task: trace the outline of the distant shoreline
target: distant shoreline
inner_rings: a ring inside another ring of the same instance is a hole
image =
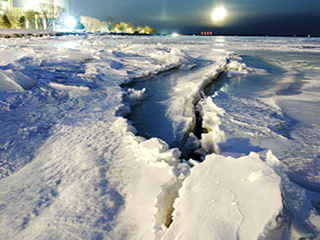
[[[171,36],[171,34],[140,34],[118,33],[103,33],[99,32],[95,33],[83,32],[62,32],[42,30],[37,30],[15,29],[10,29],[0,28],[0,38],[11,38],[34,37],[55,36],[76,35],[93,34],[104,35],[108,35],[131,36]],[[178,36],[186,36],[209,37],[217,37],[221,36],[230,37],[288,37],[295,38],[293,37],[302,38],[307,38],[309,37],[316,38],[320,37],[320,35],[280,35],[272,34],[268,35],[262,34],[215,34],[211,35],[191,34],[182,34]]]

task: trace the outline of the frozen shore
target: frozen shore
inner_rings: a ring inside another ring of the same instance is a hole
[[[194,124],[194,106],[202,96],[201,92],[210,81],[226,70],[235,76],[259,71],[245,66],[231,50],[213,48],[214,40],[203,38],[161,38],[89,35],[16,39],[0,39],[0,123],[2,127],[0,131],[0,238],[7,239],[205,239],[257,239],[265,234],[290,234],[291,226],[279,233],[274,230],[278,223],[275,219],[280,218],[284,208],[290,206],[306,225],[312,236],[317,236],[320,223],[318,214],[306,197],[303,189],[291,185],[281,164],[271,152],[259,154],[253,152],[242,157],[236,158],[215,154],[218,144],[226,139],[220,123],[225,111],[214,104],[215,96],[200,101],[203,117],[203,126],[208,132],[203,134],[201,143],[208,154],[202,163],[187,159],[181,161],[179,148],[169,149],[168,144],[158,138],[144,139],[136,135],[136,131],[122,115],[131,109],[123,103],[123,92],[120,85],[134,79],[138,80],[174,69],[189,69],[196,66],[198,60],[210,62],[203,70],[179,79],[172,91],[168,115],[176,122],[175,131],[179,134],[189,134]],[[131,91],[128,97],[133,101],[142,98],[143,92]],[[305,229],[294,229],[294,238],[308,235]],[[300,203],[293,202],[289,194],[299,194]]]

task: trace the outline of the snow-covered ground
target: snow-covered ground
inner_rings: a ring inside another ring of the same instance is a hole
[[[320,203],[318,183],[319,142],[318,95],[320,70],[316,60],[304,59],[304,54],[317,58],[320,52],[318,39],[195,37],[141,37],[89,35],[16,39],[0,39],[0,239],[220,239],[298,239],[305,236],[315,240],[319,237],[320,219],[316,208]],[[184,70],[184,75],[174,80],[174,86],[166,103],[168,107],[167,117],[172,120],[177,141],[185,141],[187,146],[202,146],[203,162],[182,158],[178,148],[170,149],[167,143],[157,138],[143,139],[125,117],[133,105],[144,99],[149,89],[140,90],[130,89],[125,95],[120,85],[133,81],[143,81],[169,71]],[[218,86],[212,95],[204,96],[202,90],[223,72],[227,72],[229,80],[235,84],[245,76],[273,76],[273,69],[248,64],[241,53],[265,50],[270,63],[281,68],[279,82],[259,91],[249,88],[250,95],[232,94],[233,84]],[[203,128],[202,139],[197,139],[192,132],[196,123],[195,110],[201,111]],[[283,132],[292,116],[304,126],[293,129],[289,135]],[[290,90],[302,71],[305,84],[298,89]],[[293,58],[273,56],[270,52],[281,52],[296,54]],[[313,144],[311,154],[308,148],[303,152],[303,145]],[[298,142],[300,151],[291,151]],[[199,62],[207,63],[197,70]],[[286,89],[289,94],[276,94]],[[305,110],[313,105],[312,113]]]

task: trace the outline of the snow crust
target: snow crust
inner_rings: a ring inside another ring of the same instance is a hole
[[[187,178],[179,192],[181,197],[175,203],[174,221],[172,225],[165,235],[163,239],[253,239],[258,239],[268,222],[279,214],[282,209],[281,186],[281,179],[272,168],[265,163],[261,161],[259,155],[252,152],[249,156],[238,158],[226,157],[215,154],[207,155],[206,159],[203,163],[192,168],[191,173],[189,178]]]

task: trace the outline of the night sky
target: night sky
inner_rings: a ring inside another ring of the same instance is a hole
[[[196,34],[202,31],[211,31],[217,34],[228,34],[235,35],[239,34],[258,35],[320,35],[320,0],[222,0],[218,1],[208,0],[92,0],[88,1],[80,0],[69,0],[73,14],[91,16],[103,20],[107,17],[111,17],[116,21],[123,21],[130,22],[135,25],[149,25],[156,28],[158,33],[169,33],[176,32],[181,33]],[[214,7],[224,6],[227,11],[227,17],[219,24],[214,24],[211,18]]]

